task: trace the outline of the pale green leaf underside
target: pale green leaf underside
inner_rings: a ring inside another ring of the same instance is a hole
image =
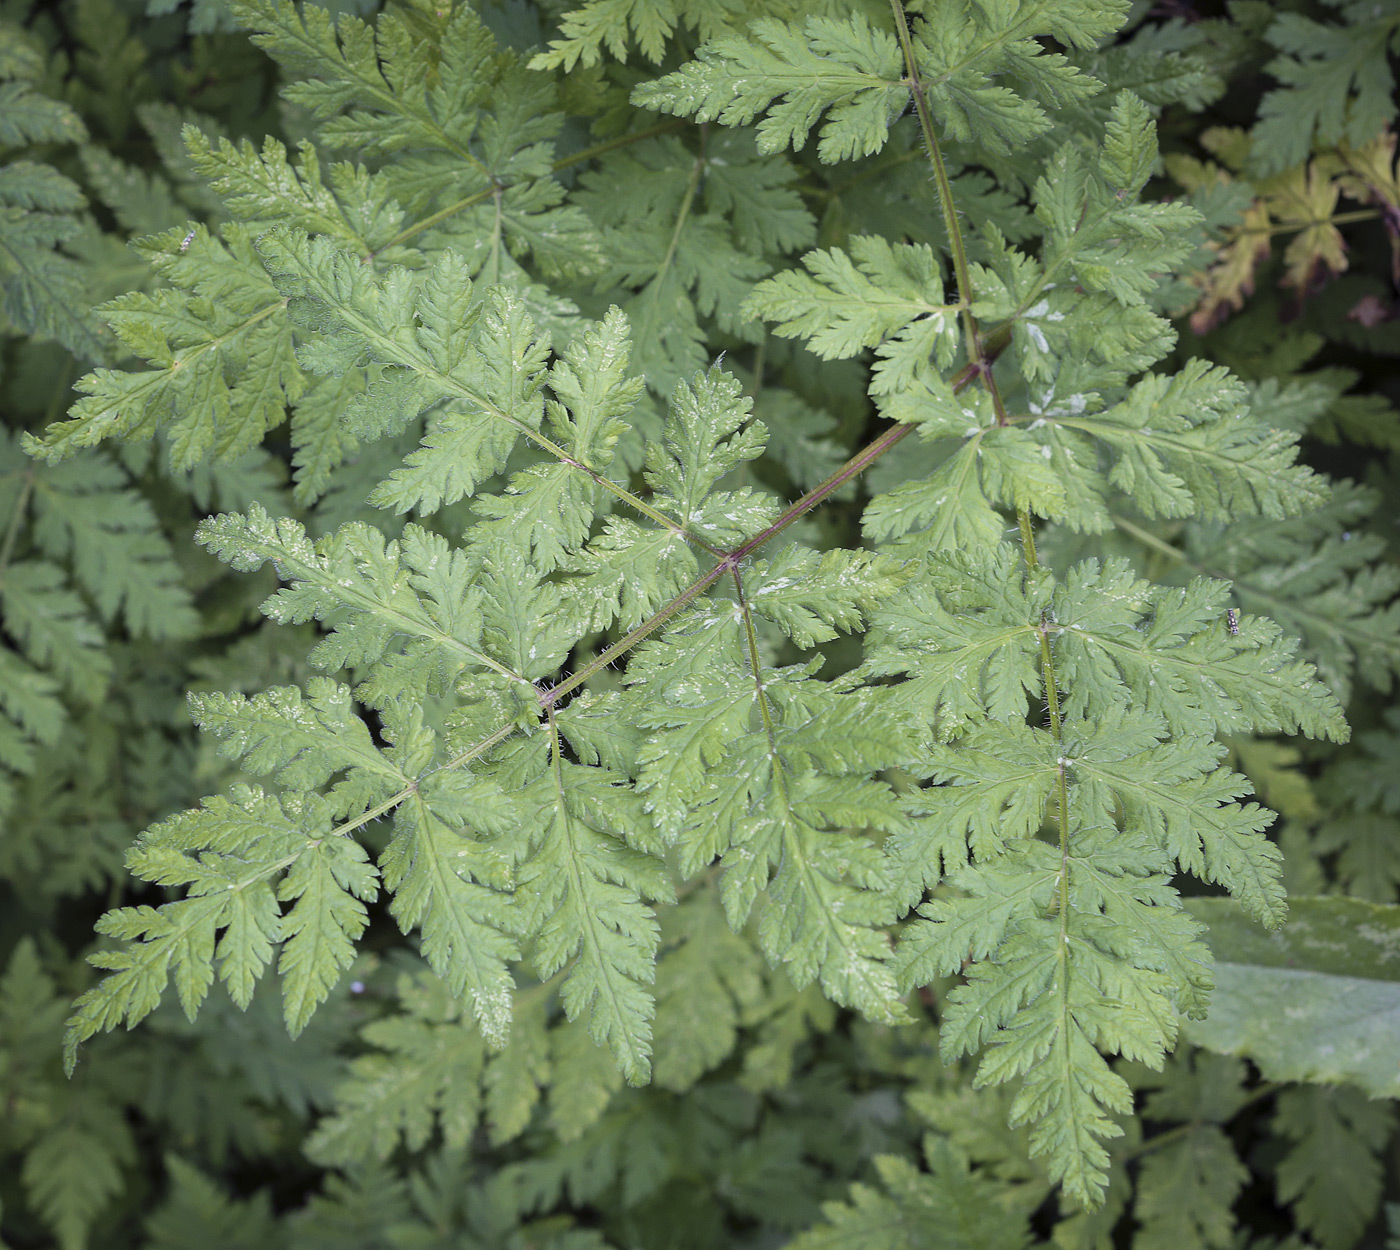
[[[1288,923],[1268,934],[1257,929],[1228,902],[1214,899],[1191,899],[1188,910],[1209,926],[1208,941],[1216,957],[1217,991],[1209,1017],[1185,1025],[1188,1040],[1207,1049],[1250,1058],[1269,1080],[1355,1084],[1375,1099],[1400,1097],[1400,1077],[1395,1060],[1400,1017],[1400,907],[1331,897],[1290,899]]]

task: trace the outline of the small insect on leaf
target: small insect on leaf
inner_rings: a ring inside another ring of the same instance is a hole
[[[1226,621],[1228,630],[1231,635],[1239,635],[1239,614],[1237,609],[1231,608],[1226,610]]]
[[[186,252],[196,235],[196,230],[192,229],[184,238],[179,246],[179,251],[182,253]]]

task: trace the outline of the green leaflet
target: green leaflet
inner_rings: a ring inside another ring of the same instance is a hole
[[[107,631],[122,628],[135,637],[176,643],[198,629],[198,617],[167,538],[148,499],[135,488],[130,474],[103,453],[89,453],[63,466],[35,466],[8,436],[0,438],[0,496],[9,506],[11,536],[0,581],[0,618],[13,645],[0,653],[5,679],[0,684],[0,812],[15,802],[14,778],[42,772],[43,756],[56,747],[71,717],[64,697],[78,708],[91,707],[103,700],[114,673],[113,658],[105,647]]]
[[[1400,34],[1400,17],[1390,5],[1371,10],[1353,9],[1347,26],[1320,22],[1298,13],[1278,14],[1265,36],[1279,54],[1267,66],[1279,85],[1260,101],[1260,118],[1255,127],[1252,160],[1261,173],[1275,173],[1305,160],[1314,139],[1330,142],[1344,140],[1356,148],[1366,143],[1394,116],[1393,79],[1384,54]]]
[[[925,1231],[933,1221],[944,1230],[950,1246],[984,1246],[991,1250],[1017,1250],[1028,1243],[1028,1233],[1018,1220],[995,1217],[966,1160],[958,1152],[930,1137],[924,1146],[930,1171],[925,1173],[900,1156],[878,1156],[875,1162],[881,1189],[863,1183],[852,1186],[850,1204],[831,1202],[824,1207],[827,1223],[810,1229],[790,1244],[797,1250],[910,1250],[924,1243]]]
[[[41,1126],[23,1165],[22,1179],[30,1200],[48,1224],[71,1242],[79,1240],[113,1195],[121,1190],[122,1168],[131,1162],[136,1151],[131,1131],[110,1091],[103,1091],[74,1108],[78,1114]],[[52,1063],[51,1040],[64,1008],[61,993],[40,957],[33,939],[26,938],[16,946],[0,979],[0,1032],[10,1053],[24,1060],[31,1073],[30,1090],[36,1106],[56,1108],[63,1105],[63,1078]]]
[[[563,15],[560,27],[561,38],[551,40],[548,51],[537,55],[530,63],[531,69],[561,66],[567,73],[580,63],[585,67],[597,66],[604,46],[617,60],[625,60],[628,43],[634,40],[648,60],[660,61],[667,41],[680,21],[697,28],[704,40],[729,28],[736,15],[734,8],[716,0],[660,0],[655,4],[639,0],[586,0],[580,8]]]
[[[312,144],[303,143],[297,167],[289,164],[285,147],[269,137],[260,155],[248,142],[238,147],[224,139],[213,145],[195,126],[186,126],[184,136],[190,164],[216,189],[225,205],[258,234],[275,225],[289,225],[333,239],[342,246],[364,254],[383,251],[395,235],[404,217],[382,175],[365,176],[364,171],[343,163],[332,166],[330,185],[324,184]]]
[[[15,160],[0,167],[0,310],[19,331],[56,340],[80,359],[102,360],[108,349],[88,314],[83,269],[75,254],[84,225],[77,214],[87,205],[79,186],[50,166],[29,160]],[[36,90],[43,62],[15,27],[6,26],[0,38],[5,46],[0,61],[0,149],[21,148],[30,143],[65,144],[85,141],[88,132],[81,118],[71,107]]]
[[[1293,669],[1270,635],[1231,634],[1221,623],[1220,589],[1199,581],[1184,593],[1156,589],[1130,577],[1124,563],[1078,565],[1057,589],[1042,575],[1021,579],[1009,551],[996,561],[949,560],[943,574],[901,592],[876,618],[868,672],[910,674],[886,698],[924,716],[950,744],[931,751],[936,787],[912,793],[907,805],[913,822],[887,844],[902,873],[899,894],[909,905],[942,879],[959,893],[924,903],[900,946],[898,962],[904,985],[922,985],[974,961],[968,985],[952,992],[941,1041],[947,1057],[988,1046],[977,1079],[983,1083],[1025,1078],[1011,1114],[1032,1125],[1031,1150],[1050,1154],[1052,1174],[1086,1199],[1105,1183],[1108,1154],[1097,1141],[1119,1133],[1109,1114],[1128,1108],[1127,1089],[1098,1055],[1108,1049],[1157,1066],[1176,1035],[1175,1012],[1203,1015],[1210,982],[1209,958],[1165,873],[1173,866],[1226,886],[1255,918],[1275,925],[1283,918],[1277,847],[1261,835],[1272,814],[1235,801],[1250,790],[1247,780],[1219,767],[1220,750],[1206,734],[1226,726],[1297,724],[1312,733],[1344,734],[1339,708],[1306,667]],[[1025,725],[1026,696],[1043,697],[1048,673],[1069,692],[1056,695],[1050,728]],[[1193,663],[1192,652],[1222,644],[1249,649],[1250,661]],[[1058,833],[1059,851],[1037,837],[1046,822]]]
[[[784,23],[763,19],[752,24],[750,37],[722,36],[709,42],[698,58],[678,72],[633,93],[636,104],[681,114],[694,114],[700,122],[717,119],[727,125],[746,125],[767,108],[769,114],[758,127],[760,151],[771,152],[790,146],[801,149],[816,118],[830,109],[818,150],[821,160],[835,162],[859,154],[868,155],[884,145],[889,123],[908,102],[899,84],[901,67],[898,44],[886,31],[873,29],[860,13],[847,20],[812,17],[799,33]]]
[[[126,347],[156,367],[143,373],[100,369],[78,383],[86,397],[75,405],[68,420],[51,424],[41,442],[30,437],[25,446],[29,452],[55,463],[105,438],[148,439],[168,429],[171,466],[186,469],[213,454],[229,460],[259,444],[268,429],[282,422],[284,404],[298,396],[305,382],[295,360],[284,303],[256,259],[250,234],[237,227],[228,227],[226,244],[200,230],[184,252],[178,227],[149,241],[148,254],[161,274],[186,288],[125,295],[103,307],[102,313]]]
[[[1373,504],[1367,491],[1339,482],[1324,505],[1298,516],[1281,519],[1251,518],[1229,526],[1192,524],[1185,537],[1184,565],[1200,569],[1213,539],[1212,566],[1228,577],[1244,610],[1268,617],[1302,640],[1302,652],[1344,704],[1358,679],[1380,689],[1388,688],[1400,659],[1392,567],[1373,564],[1367,556],[1374,538],[1360,529]]]
[[[298,1033],[353,956],[353,943],[367,924],[363,902],[377,895],[376,873],[356,842],[321,837],[328,822],[325,801],[313,796],[283,800],[246,787],[152,828],[128,858],[132,870],[157,883],[188,887],[189,897],[154,908],[143,906],[111,911],[102,923],[105,932],[131,943],[128,949],[97,957],[112,975],[78,1001],[69,1025],[66,1061],[72,1067],[78,1042],[123,1020],[133,1024],[153,1010],[171,978],[187,1015],[193,1017],[214,982],[214,965],[235,1001],[247,1005],[257,980],[273,956],[273,943],[280,940],[284,1014],[290,1033]],[[279,902],[294,903],[284,914]],[[203,851],[197,861],[188,851]]]
[[[760,926],[760,940],[769,958],[787,963],[799,987],[816,977],[834,1000],[886,1021],[902,1018],[888,967],[888,946],[867,927],[890,915],[883,858],[870,843],[838,833],[833,826],[897,827],[900,817],[884,785],[841,783],[835,779],[900,761],[912,741],[906,727],[863,698],[839,695],[802,673],[746,672],[742,664],[742,617],[736,613],[696,615],[642,657],[642,677],[663,673],[661,706],[641,713],[641,724],[654,732],[639,753],[639,783],[664,833],[679,844],[683,864],[691,873],[720,855],[724,866],[723,895],[727,915],[736,928],[746,920],[759,892],[767,885],[771,899]],[[840,736],[824,743],[822,733],[840,729]]]
[[[628,150],[603,157],[597,169],[583,174],[577,200],[602,228],[603,271],[598,278],[599,287],[634,291],[622,306],[633,324],[637,365],[656,394],[669,397],[677,383],[707,365],[702,318],[711,315],[723,331],[752,341],[756,331],[743,314],[743,302],[755,281],[772,271],[774,258],[811,243],[816,235],[812,218],[793,185],[799,173],[790,163],[761,156],[748,135],[717,133],[697,152],[673,137],[647,139]]]
[[[571,1019],[588,1012],[592,1037],[612,1050],[624,1075],[635,1084],[650,1077],[652,996],[645,986],[652,981],[659,931],[644,898],[675,901],[668,877],[654,853],[658,848],[642,824],[639,799],[618,774],[564,764],[556,738],[552,771],[532,788],[525,801],[535,807],[538,849],[521,868],[518,886],[528,930],[535,934],[534,960],[539,976],[548,978],[573,959],[559,995]]]
[[[859,13],[847,19],[811,17],[800,28],[767,18],[751,23],[748,38],[725,34],[709,40],[696,59],[681,70],[634,92],[635,103],[733,126],[748,124],[766,109],[767,115],[757,128],[762,151],[801,148],[818,118],[826,112],[818,154],[828,164],[877,151],[886,143],[889,123],[906,106],[900,43]],[[977,138],[996,152],[1048,130],[1050,121],[1041,103],[1061,106],[1093,94],[1101,85],[1078,71],[1063,55],[1045,55],[1033,40],[1049,34],[1069,45],[1091,45],[1117,26],[1122,11],[1113,6],[1079,3],[1058,5],[1018,4],[995,16],[979,8],[929,10],[914,27],[914,61],[929,84],[927,94],[935,119],[953,139]],[[1011,80],[1012,88],[992,81],[997,77]]]
[[[1298,1221],[1324,1245],[1351,1244],[1378,1210],[1383,1180],[1375,1156],[1377,1150],[1394,1129],[1394,1111],[1383,1102],[1364,1099],[1358,1090],[1346,1087],[1309,1086],[1290,1090],[1280,1100],[1276,1125],[1293,1146],[1277,1171],[1278,1198],[1293,1204]]]
[[[394,153],[394,160],[371,176],[362,165],[339,164],[331,171],[337,204],[354,209],[353,235],[363,251],[399,259],[402,244],[425,228],[417,223],[401,226],[406,211],[437,220],[462,251],[480,263],[479,235],[495,226],[516,258],[530,257],[551,277],[588,275],[595,270],[601,255],[597,228],[576,205],[561,205],[564,190],[552,175],[549,154],[564,120],[548,81],[525,72],[512,52],[501,50],[477,14],[466,5],[408,16],[389,13],[373,28],[350,16],[337,24],[321,9],[302,11],[284,0],[254,0],[237,6],[240,19],[255,32],[253,40],[304,77],[286,90],[289,97],[319,118],[322,143],[373,158]],[[230,147],[216,183],[225,194],[235,190],[246,198],[229,206],[253,216],[286,198],[271,177],[239,178],[252,154],[233,159]],[[304,218],[295,186],[286,185],[292,200],[279,222],[320,230]],[[326,233],[350,237],[349,220]],[[495,278],[501,278],[499,251],[494,259]],[[313,167],[309,190],[318,191]]]
[[[906,246],[896,249],[880,238],[858,236],[851,245],[856,264],[841,252],[811,252],[802,260],[812,277],[789,271],[759,286],[747,304],[753,314],[778,323],[775,332],[785,337],[806,337],[817,354],[828,359],[856,355],[864,348],[877,347],[881,362],[876,368],[875,394],[905,389],[921,364],[932,356],[943,370],[953,363],[958,341],[955,310],[944,303],[943,285],[931,248]]]

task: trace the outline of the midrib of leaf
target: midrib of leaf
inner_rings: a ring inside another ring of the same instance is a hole
[[[1231,232],[1231,238],[1257,237],[1271,238],[1276,235],[1299,232],[1320,226],[1336,226],[1380,219],[1384,216],[1381,209],[1362,209],[1303,219],[1296,218],[1285,220],[1268,227],[1248,227]]]
[[[499,183],[493,181],[490,191],[493,201],[493,221],[491,237],[491,260],[492,282],[498,284],[500,280],[501,251],[503,243],[503,191]]]
[[[706,162],[702,150],[694,159],[667,251],[653,281],[658,281],[668,272],[673,262],[685,224],[691,211],[693,203]]]
[[[835,84],[852,94],[879,89],[888,91],[901,85],[900,80],[890,80],[840,62],[828,60],[821,74],[822,85]],[[766,84],[781,85],[771,93],[774,98],[806,90],[812,84],[813,72],[809,69],[792,67],[783,61],[779,66],[765,68],[762,81]]]
[[[771,711],[762,676],[762,666],[759,652],[757,632],[753,620],[751,609],[739,570],[736,566],[731,571],[745,631],[745,646],[754,688],[754,700],[759,710],[768,743],[768,753],[774,769],[775,780],[779,775],[781,766],[777,749]]]
[[[194,894],[181,901],[186,905],[178,909],[182,922],[171,926],[171,931],[163,936],[163,942],[171,946],[177,945],[208,920],[216,917],[226,904],[226,897],[229,892],[241,891],[263,879],[266,874],[258,874],[242,878],[227,888],[211,894]],[[147,969],[170,958],[168,954],[152,960],[139,960],[123,971],[134,971],[138,968]],[[171,912],[162,912],[162,919],[168,918]],[[161,943],[154,943],[149,946],[158,949]]]
[[[508,679],[526,686],[533,686],[528,678],[515,672],[489,655],[437,628],[426,613],[419,619],[359,589],[353,582],[348,586],[336,582],[334,596],[347,607],[359,609],[368,615],[392,621],[401,626],[400,632],[412,637],[427,638]],[[292,576],[283,576],[282,580],[290,582],[294,576],[314,587],[324,587],[324,570],[288,554],[286,547],[249,543],[252,547],[277,566],[280,574],[283,569]],[[372,767],[385,772],[383,757],[375,754]],[[393,774],[401,780],[407,780],[402,772],[394,768]]]
[[[417,808],[414,838],[423,845],[430,868],[434,897],[445,900],[451,898],[454,884],[460,884],[460,879],[447,866],[448,858],[438,845],[437,828],[442,822],[423,800],[415,783],[402,795],[381,804],[378,814],[383,815],[400,801],[411,797]],[[450,905],[433,909],[434,916],[445,917],[452,933],[452,948],[457,958],[473,965],[474,985],[485,988],[491,981],[490,970],[473,957],[476,936],[461,923],[459,909]],[[354,822],[347,822],[341,829],[355,828]],[[394,915],[398,896],[389,910]],[[365,819],[371,818],[368,812]]]
[[[773,793],[784,815],[782,841],[784,858],[793,864],[802,883],[804,894],[813,901],[822,899],[821,885],[811,867],[795,825],[802,823],[793,808],[784,763],[778,751],[771,708],[763,680],[757,633],[739,569],[731,569],[742,614],[745,634],[745,648],[754,689],[754,701],[758,708],[767,738]],[[819,907],[822,923],[831,944],[840,948],[847,955],[846,966],[851,969],[860,965],[861,958],[858,952],[852,952],[845,932],[828,907]]]
[[[379,248],[366,253],[364,259],[366,263],[372,262],[380,253],[401,245],[418,234],[440,224],[461,212],[483,202],[495,193],[494,179],[492,185],[482,190],[468,195],[404,229]]]
[[[927,532],[938,537],[938,547],[943,550],[952,545],[948,540],[952,527],[958,518],[954,508],[941,509],[942,516]],[[977,477],[978,467],[976,458],[972,455],[964,455],[960,457],[959,471],[951,484],[952,488],[959,492]],[[982,435],[980,431],[976,437],[980,442]]]
[[[337,826],[326,837],[349,835],[369,823],[389,813],[406,800],[420,792],[417,779],[408,779],[402,789],[361,814],[348,819]],[[485,738],[444,764],[441,771],[455,771],[480,757],[511,736],[519,727],[514,720],[503,724]]]
[[[667,249],[654,275],[649,281],[642,295],[641,299],[655,301],[662,282],[672,266],[682,233],[691,211],[692,207],[706,163],[702,150],[694,159],[686,188],[683,194]]]
[[[570,892],[581,921],[581,931],[586,950],[600,974],[597,979],[606,987],[609,1018],[615,1022],[625,1021],[628,1013],[618,994],[615,982],[618,975],[606,956],[597,918],[588,904],[578,850],[573,835],[573,817],[567,808],[566,789],[562,773],[562,746],[553,706],[548,709],[548,724],[551,742],[551,773],[553,778],[557,816],[568,843],[569,851],[567,858]],[[639,1047],[630,1030],[622,1029],[627,1041],[628,1062],[634,1072],[649,1071],[649,1058],[646,1049]]]
[[[1270,473],[1252,468],[1250,458],[1233,459],[1214,452],[1207,446],[1191,443],[1175,435],[1155,430],[1147,426],[1123,427],[1101,419],[1068,417],[1046,414],[1033,418],[1079,430],[1091,438],[1100,437],[1095,431],[1109,430],[1119,437],[1129,433],[1135,441],[1151,446],[1161,446],[1181,454],[1182,458],[1226,467],[1226,476],[1235,474],[1269,481]]]

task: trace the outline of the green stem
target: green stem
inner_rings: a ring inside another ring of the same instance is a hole
[[[1063,719],[1050,635],[1050,621],[1043,616],[1037,628],[1042,673],[1046,694],[1046,702],[1052,735],[1057,746],[1063,742]],[[1069,814],[1066,771],[1064,761],[1059,761],[1056,770],[1055,794],[1058,813],[1059,841],[1061,855],[1060,908],[1062,931],[1068,914],[1068,880]],[[1017,516],[1024,558],[1028,573],[1039,566],[1032,523],[1028,510],[1019,508]]]
[[[1284,222],[1267,227],[1257,228],[1252,227],[1244,228],[1232,233],[1230,237],[1262,236],[1266,237],[1300,231],[1326,225],[1335,226],[1379,219],[1381,215],[1380,210],[1357,210],[1316,219]]]
[[[769,755],[776,773],[779,767],[777,755],[776,734],[771,709],[762,677],[762,666],[757,634],[749,602],[745,593],[742,578],[737,567],[730,570],[736,590],[736,597],[743,619],[745,638],[754,685],[755,698],[768,742]]]
[[[1023,551],[1023,555],[1028,571],[1034,570],[1038,565],[1038,558],[1035,543],[1033,526],[1028,511],[1019,508],[1017,515],[1018,525]]]
[[[493,183],[492,196],[494,203],[494,212],[491,249],[492,284],[499,284],[501,280],[501,252],[503,245],[503,188],[498,184]]]
[[[1119,1157],[1124,1163],[1149,1154],[1190,1134],[1203,1125],[1212,1122],[1198,1119],[1176,1125],[1153,1136],[1122,1152]],[[1284,1088],[1284,1083],[1269,1082],[1252,1091],[1233,1111],[1232,1119],[1246,1108],[1274,1096]]]
[[[1010,423],[992,371],[992,361],[985,355],[976,319],[971,312],[972,291],[966,249],[952,196],[952,190],[918,66],[913,41],[901,0],[890,0],[896,28],[904,58],[912,96],[936,184],[957,283],[967,341],[967,349],[972,375],[980,378],[990,393],[999,426]],[[1060,905],[1062,958],[1067,947],[1069,818],[1066,770],[1063,762],[1057,766],[1056,795],[1061,852]],[[1061,704],[1050,641],[1050,622],[1044,619],[1038,625],[1042,671],[1052,732],[1057,744],[1063,741]],[[1024,559],[1029,571],[1038,565],[1032,521],[1027,509],[1018,509],[1017,517]],[[1009,324],[1002,328],[1009,337]]]
[[[556,172],[573,165],[593,159],[610,151],[650,138],[677,131],[690,124],[688,120],[683,118],[664,121],[643,129],[585,148],[553,162],[551,169]]]
[[[495,190],[495,183],[484,189],[461,198],[401,231],[381,247],[370,252],[361,258],[363,263],[368,264],[385,251],[400,246],[417,235],[464,211],[491,198]]]
[[[35,484],[36,466],[31,462],[25,470],[23,484],[17,496],[0,550],[0,579],[9,566]]]
[[[955,209],[950,181],[937,136],[914,50],[913,41],[901,0],[890,0],[896,28],[906,67],[910,89],[921,131],[933,170],[945,230],[948,236],[965,333],[969,360],[981,365],[983,361],[977,323],[971,312],[972,288],[965,246]]]
[[[1210,570],[1191,561],[1177,548],[1157,535],[1127,519],[1116,515],[1111,515],[1110,519],[1116,528],[1131,536],[1144,545],[1178,563],[1183,563],[1211,576],[1229,580],[1224,574]]]
[[[674,260],[683,230],[692,209],[706,162],[703,150],[695,157],[682,202],[667,250],[655,275],[651,280],[653,287],[668,272]]]
[[[1068,956],[1069,880],[1070,871],[1069,860],[1070,829],[1067,772],[1062,747],[1064,736],[1061,703],[1050,637],[1051,625],[1047,615],[1043,614],[1037,628],[1042,674],[1051,732],[1060,757],[1056,763],[1055,786],[1060,864],[1057,910],[1060,934],[1058,959],[1061,965],[1059,980],[1063,1006],[1069,983],[1068,969],[1064,967]],[[1038,567],[1032,522],[1027,510],[1021,507],[1017,514],[1024,558],[1028,571]]]

